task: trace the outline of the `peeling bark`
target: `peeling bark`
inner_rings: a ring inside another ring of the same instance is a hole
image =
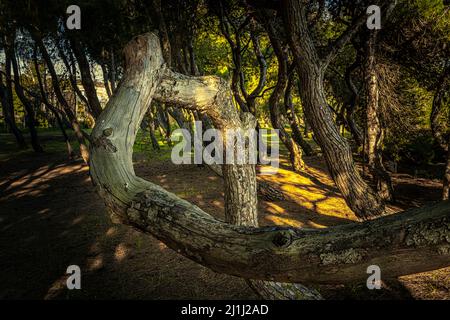
[[[300,229],[280,227],[248,227],[253,221],[241,221],[234,225],[217,220],[197,207],[156,185],[134,175],[132,160],[132,149],[139,125],[153,97],[160,99],[172,97],[173,93],[184,103],[209,115],[217,128],[243,125],[234,110],[223,105],[231,102],[228,96],[229,89],[223,81],[214,77],[188,78],[165,69],[158,38],[152,34],[146,34],[133,40],[125,49],[127,67],[123,80],[98,120],[92,134],[91,155],[91,176],[98,192],[105,202],[114,220],[130,225],[141,231],[151,234],[179,253],[215,271],[252,279],[292,282],[323,283],[340,283],[367,279],[367,266],[371,264],[380,265],[385,278],[426,271],[450,265],[450,202],[444,202],[363,223],[353,223],[325,229]],[[254,175],[250,169],[241,184],[247,194],[256,190]],[[251,217],[255,213],[243,205],[238,214]],[[224,176],[230,172],[224,169]]]

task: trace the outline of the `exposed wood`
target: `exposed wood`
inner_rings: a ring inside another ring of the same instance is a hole
[[[426,271],[450,265],[450,205],[449,201],[362,223],[353,223],[325,229],[302,229],[275,227],[258,228],[245,226],[245,221],[234,225],[217,220],[197,207],[156,185],[135,176],[132,161],[132,149],[140,122],[157,90],[159,100],[166,93],[175,93],[184,103],[198,106],[197,110],[207,113],[218,127],[229,123],[239,125],[239,119],[233,111],[216,102],[227,103],[228,99],[223,96],[227,87],[220,79],[213,77],[186,78],[165,69],[158,38],[152,34],[146,34],[133,40],[125,49],[127,69],[122,82],[98,120],[92,134],[91,155],[91,176],[96,187],[115,220],[130,225],[139,230],[153,235],[178,252],[191,259],[216,271],[248,278],[292,282],[321,283],[338,283],[367,280],[367,265],[375,264],[381,267],[384,278]],[[256,189],[255,184],[250,181],[245,181],[247,188]]]

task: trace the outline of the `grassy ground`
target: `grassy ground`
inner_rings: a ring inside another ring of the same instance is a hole
[[[86,299],[187,299],[252,299],[256,297],[242,279],[215,273],[177,254],[155,239],[125,226],[112,224],[102,202],[93,190],[86,166],[79,160],[67,161],[65,146],[57,131],[46,130],[39,133],[46,153],[37,155],[29,149],[17,150],[10,135],[0,134],[0,270],[0,298],[55,299],[81,298]],[[352,222],[355,218],[328,176],[323,161],[315,157],[306,159],[309,168],[300,174],[290,171],[282,148],[281,167],[277,175],[258,177],[280,188],[286,196],[286,200],[273,202],[259,201],[259,221],[261,225],[286,225],[319,228]],[[223,181],[206,168],[193,165],[174,165],[170,160],[170,149],[160,138],[161,152],[153,151],[147,135],[139,134],[134,149],[135,170],[138,175],[158,184],[193,203],[218,218],[223,218]],[[450,299],[450,268],[394,279],[386,279],[382,290],[369,291],[363,282],[338,286],[324,286],[316,288],[327,298],[376,299]],[[406,174],[393,175],[398,201],[397,210],[419,205],[439,199],[440,182],[427,179],[414,179]],[[78,264],[82,271],[82,290],[69,291],[65,289],[66,269],[69,264]]]

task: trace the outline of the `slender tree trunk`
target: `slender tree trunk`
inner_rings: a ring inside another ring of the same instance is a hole
[[[43,84],[43,79],[42,79],[37,58],[37,48],[35,48],[33,57],[35,69],[42,100],[45,105],[51,112],[56,120],[62,134],[65,143],[66,143],[69,159],[73,159],[75,156],[74,151],[73,151],[69,137],[66,131],[60,114],[56,107],[51,104],[49,100]]]
[[[26,147],[26,143],[22,133],[17,126],[15,119],[14,113],[11,113],[11,110],[14,108],[10,106],[10,99],[9,99],[7,87],[3,85],[2,75],[0,73],[0,102],[2,106],[3,114],[6,123],[8,128],[14,136],[16,140],[18,146],[21,150]]]
[[[46,64],[52,79],[52,83],[55,94],[58,101],[63,108],[65,113],[66,114],[75,133],[76,138],[79,144],[81,156],[85,162],[85,163],[89,164],[89,152],[86,143],[85,139],[85,135],[82,130],[81,126],[80,126],[76,117],[64,96],[61,90],[59,82],[53,63],[49,54],[42,40],[42,38],[38,31],[34,30],[29,30],[32,36],[37,45]]]
[[[153,114],[150,112],[147,113],[148,128],[151,141],[153,149],[159,151],[160,149],[160,147],[157,139],[155,135],[155,128],[156,130],[155,123],[155,119],[153,118]]]
[[[106,66],[103,62],[101,65],[101,67],[103,76],[103,80],[104,86],[108,96],[108,98],[110,98],[112,94],[111,91],[109,84],[108,73]]]
[[[271,121],[273,128],[278,130],[278,135],[283,144],[285,145],[288,150],[292,167],[295,172],[301,172],[305,167],[302,157],[302,151],[285,129],[281,119],[280,108],[280,99],[285,89],[287,82],[286,60],[282,56],[278,56],[279,52],[277,52],[278,60],[278,70],[277,83],[269,99],[269,108]]]
[[[445,96],[449,89],[450,69],[450,60],[445,67],[442,73],[439,77],[437,81],[435,94],[433,98],[432,109],[430,116],[431,131],[435,140],[440,146],[443,150],[447,151],[449,148],[449,146],[445,140],[439,120],[439,116],[441,112]]]
[[[348,205],[360,219],[367,219],[385,213],[385,206],[383,202],[362,179],[355,165],[350,147],[345,138],[340,135],[339,130],[333,120],[333,116],[327,103],[323,86],[323,79],[326,65],[322,64],[309,32],[304,5],[293,0],[284,0],[284,12],[290,39],[290,46],[293,53],[300,84],[300,94],[305,115],[323,152],[331,175],[342,194]]]
[[[87,99],[83,94],[79,88],[78,85],[77,81],[76,68],[74,58],[72,54],[70,63],[68,57],[57,41],[55,41],[58,51],[60,57],[63,62],[68,73],[69,80],[71,84],[72,88],[76,94],[77,97],[84,103],[88,110],[89,110],[89,103]]]
[[[292,137],[296,143],[296,144],[300,146],[305,154],[305,155],[310,156],[314,155],[315,153],[313,149],[310,145],[304,138],[301,132],[297,117],[295,111],[294,106],[292,102],[292,93],[293,81],[294,81],[293,77],[294,73],[292,73],[289,77],[285,92],[284,99],[284,110],[289,121],[290,126],[292,131]]]
[[[268,32],[269,38],[277,58],[278,65],[277,80],[274,90],[273,90],[269,99],[269,105],[270,117],[273,128],[278,130],[278,136],[287,149],[289,153],[292,169],[296,172],[300,172],[304,169],[305,165],[302,158],[302,152],[299,146],[288,132],[285,130],[281,115],[281,111],[280,100],[285,92],[288,82],[288,61],[287,50],[283,46],[280,40],[279,40],[272,22],[269,18],[265,19],[265,15],[262,13],[260,14],[264,16],[260,20],[265,20],[264,24]],[[257,50],[260,55],[262,50]]]
[[[90,112],[95,119],[99,116],[102,111],[101,105],[98,98],[94,82],[92,79],[91,75],[89,62],[78,39],[71,37],[70,42],[72,50],[78,63],[79,68],[81,76],[81,80],[87,99],[89,103]]]
[[[111,56],[110,63],[110,75],[109,77],[111,88],[113,94],[116,88],[116,68],[115,57],[114,53],[113,48],[111,48],[110,53],[110,58]]]
[[[442,199],[445,200],[449,200],[450,196],[450,147],[448,151],[447,154],[447,158],[445,172],[443,180],[443,194]],[[448,144],[450,146],[450,138]]]
[[[359,98],[359,93],[357,88],[352,80],[351,74],[353,70],[357,67],[359,61],[355,61],[351,66],[346,69],[345,76],[345,81],[347,85],[351,92],[350,100],[349,103],[345,109],[345,116],[348,127],[355,141],[358,146],[362,145],[363,137],[361,130],[357,124],[354,118],[354,114]]]
[[[381,151],[379,147],[382,142],[382,137],[383,137],[380,118],[379,95],[376,55],[376,38],[377,34],[376,30],[371,30],[367,46],[366,76],[367,92],[367,108],[366,112],[367,116],[367,143],[368,165],[370,171],[373,177],[378,195],[383,199],[389,201],[393,201],[393,189],[391,179],[383,164]]]
[[[14,85],[15,91],[18,97],[22,103],[24,107],[26,113],[25,118],[28,129],[29,128],[31,140],[31,144],[35,152],[39,153],[43,152],[43,148],[40,144],[39,139],[35,125],[36,125],[35,112],[32,104],[25,94],[20,82],[20,77],[18,65],[15,54],[14,46],[14,42],[13,38],[12,38],[6,51],[6,55],[7,55],[11,62],[14,74]]]

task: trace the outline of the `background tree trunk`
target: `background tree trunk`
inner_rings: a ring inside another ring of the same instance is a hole
[[[41,73],[39,69],[39,65],[37,59],[37,48],[35,48],[33,57],[37,80],[38,80],[39,89],[41,94],[41,98],[44,104],[51,112],[55,118],[62,134],[65,143],[66,143],[68,154],[69,159],[73,159],[75,156],[74,151],[73,151],[69,137],[64,127],[59,111],[56,107],[51,104],[49,100],[43,84],[43,80],[41,76]]]
[[[14,136],[16,140],[18,146],[21,150],[26,147],[26,143],[22,133],[17,126],[15,119],[13,106],[10,105],[10,101],[7,88],[3,83],[2,75],[0,72],[0,102],[2,106],[3,115],[8,128]]]
[[[95,119],[99,116],[102,111],[101,105],[98,98],[96,90],[94,81],[92,79],[91,75],[89,62],[83,49],[78,39],[74,37],[70,37],[70,42],[72,50],[78,63],[79,68],[81,76],[81,80],[87,99],[89,103],[89,108],[91,113]]]
[[[283,144],[285,145],[289,153],[292,169],[296,172],[301,172],[305,167],[302,157],[302,151],[289,133],[285,130],[283,122],[281,118],[281,113],[280,100],[285,92],[288,81],[288,58],[286,50],[282,45],[277,36],[271,21],[267,21],[266,25],[270,40],[276,56],[278,64],[277,83],[269,99],[269,105],[270,117],[273,128],[278,130],[278,135]]]
[[[79,124],[75,114],[73,112],[67,101],[64,97],[62,93],[57,75],[52,61],[42,40],[42,38],[38,31],[34,30],[30,30],[32,37],[36,43],[44,60],[46,64],[52,79],[52,83],[55,94],[58,101],[63,108],[65,113],[66,114],[75,133],[75,135],[79,144],[81,156],[85,162],[85,163],[89,163],[89,151],[86,145],[85,139],[85,135],[82,130],[81,126]]]
[[[292,102],[292,90],[294,78],[294,74],[293,72],[289,77],[284,96],[284,110],[287,117],[289,121],[292,132],[292,137],[296,143],[296,144],[300,146],[306,156],[311,156],[315,155],[315,152],[311,146],[304,138],[300,129],[297,116],[295,112],[294,106]]]
[[[376,186],[376,190],[380,198],[389,201],[394,201],[392,182],[388,172],[385,169],[383,164],[381,151],[379,147],[382,142],[382,137],[383,137],[381,125],[379,99],[379,93],[376,56],[376,38],[377,34],[376,30],[371,30],[367,44],[366,73],[367,99],[367,107],[366,111],[367,119],[367,144],[368,166]]]
[[[445,172],[443,180],[443,194],[442,199],[445,200],[449,200],[450,196],[450,147],[447,153],[447,159],[446,163]],[[449,147],[450,145],[450,138],[449,140]]]
[[[323,86],[323,79],[326,66],[319,57],[309,32],[305,12],[305,7],[299,2],[291,0],[283,0],[286,28],[289,32],[290,44],[300,82],[300,94],[305,115],[323,152],[331,175],[347,203],[359,218],[366,219],[385,213],[385,206],[383,202],[362,179],[354,163],[350,147],[344,137],[340,135],[339,130],[333,120],[333,116],[327,103]]]
[[[31,140],[31,144],[34,151],[39,153],[43,152],[43,148],[40,144],[39,139],[35,125],[36,125],[35,112],[32,104],[25,94],[20,82],[20,76],[19,72],[18,63],[16,59],[14,47],[14,40],[15,34],[10,38],[9,45],[5,53],[11,61],[12,67],[14,74],[14,85],[15,91],[18,97],[22,103],[24,107],[26,115],[25,116],[27,127],[29,128]]]

